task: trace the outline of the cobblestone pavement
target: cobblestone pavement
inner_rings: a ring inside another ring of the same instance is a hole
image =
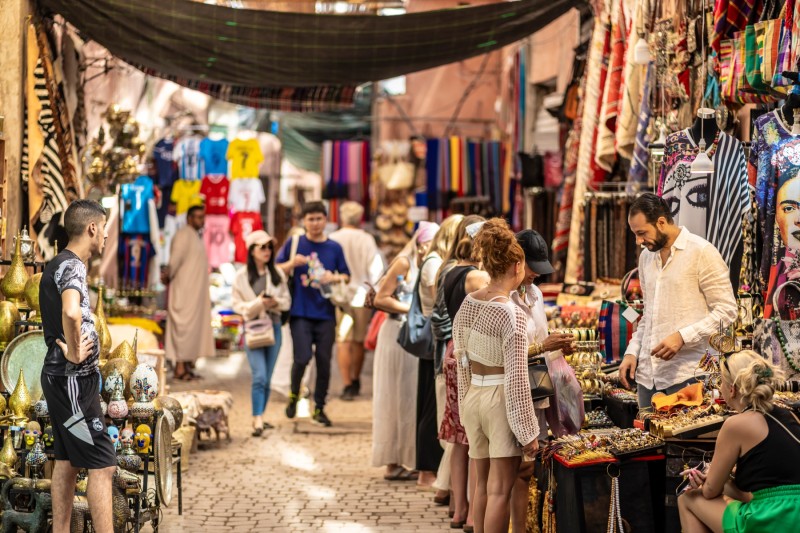
[[[297,420],[289,421],[283,413],[286,399],[273,393],[266,419],[277,426],[257,439],[250,436],[250,371],[244,353],[235,353],[228,357],[201,361],[197,368],[207,379],[191,384],[172,384],[172,390],[204,388],[231,391],[236,399],[231,417],[232,442],[211,445],[191,455],[189,471],[183,475],[183,516],[178,516],[176,491],[170,507],[166,508],[160,531],[166,533],[192,531],[348,532],[363,533],[391,531],[412,532],[449,531],[447,507],[436,507],[432,502],[433,492],[419,490],[413,482],[389,482],[382,479],[383,469],[371,467],[371,401],[370,378],[363,379],[362,399],[344,403],[337,398],[341,388],[334,371],[328,413],[334,424],[332,428],[322,428],[312,424],[302,403]]]

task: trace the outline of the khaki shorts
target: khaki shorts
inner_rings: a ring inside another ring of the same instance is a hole
[[[369,324],[371,320],[373,312],[371,309],[363,308],[351,308],[350,313],[346,313],[337,307],[336,312],[337,323],[336,332],[336,342],[350,342],[363,343],[365,339]]]
[[[506,411],[504,385],[482,386],[471,384],[462,403],[460,416],[467,435],[469,446],[469,457],[475,459],[514,457],[522,455],[522,450],[518,445],[517,440],[509,425]]]

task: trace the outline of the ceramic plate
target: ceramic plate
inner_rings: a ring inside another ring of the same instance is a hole
[[[161,503],[165,506],[169,506],[172,498],[173,484],[172,445],[172,439],[170,426],[168,421],[163,415],[158,417],[154,434],[154,443],[155,475],[157,482],[158,497]]]
[[[42,329],[24,333],[13,339],[8,345],[0,362],[0,377],[6,390],[10,393],[14,392],[21,369],[24,373],[25,382],[34,403],[42,397],[41,380],[41,374],[47,350]]]

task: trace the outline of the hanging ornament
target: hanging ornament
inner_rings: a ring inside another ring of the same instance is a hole
[[[645,65],[649,64],[651,60],[651,56],[649,46],[645,38],[645,34],[641,32],[639,40],[635,43],[634,48],[634,62],[639,65]]]

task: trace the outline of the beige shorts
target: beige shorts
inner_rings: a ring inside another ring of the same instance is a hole
[[[366,336],[367,331],[373,312],[371,309],[363,308],[351,308],[350,313],[345,313],[340,308],[336,308],[336,315],[337,320],[336,337],[336,342],[352,342],[363,343]]]
[[[475,459],[514,457],[522,455],[522,450],[518,445],[517,440],[509,425],[506,411],[504,385],[480,386],[471,384],[462,403],[460,416],[467,435],[469,446],[469,457]]]

